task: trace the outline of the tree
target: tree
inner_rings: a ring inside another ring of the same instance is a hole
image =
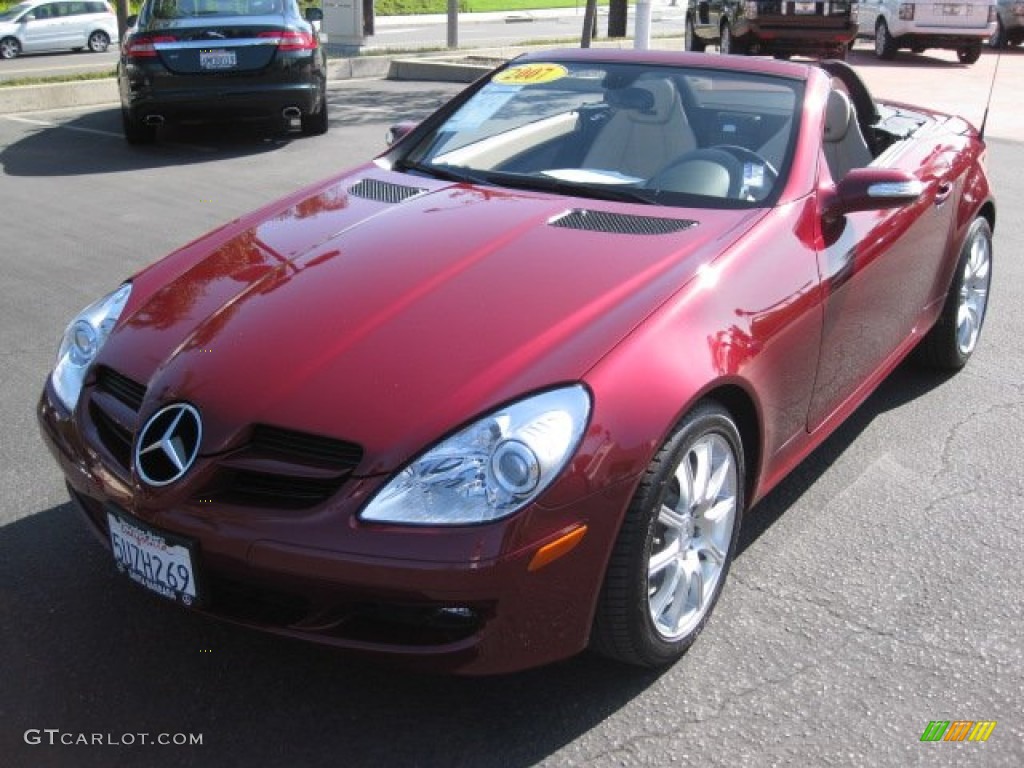
[[[625,37],[627,32],[628,0],[609,0],[608,35],[611,38],[618,38]]]

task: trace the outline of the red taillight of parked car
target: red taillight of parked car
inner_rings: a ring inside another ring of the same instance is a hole
[[[125,53],[126,57],[131,59],[152,58],[157,56],[156,44],[167,43],[176,42],[177,38],[171,35],[158,35],[154,36],[143,35],[128,38],[125,43]]]
[[[259,33],[259,37],[268,39],[272,38],[276,39],[279,51],[294,51],[315,50],[318,45],[317,39],[312,35],[306,32],[295,30],[282,29],[278,30],[267,31]]]

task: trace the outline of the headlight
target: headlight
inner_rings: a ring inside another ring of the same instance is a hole
[[[585,430],[590,410],[590,398],[583,386],[575,385],[526,398],[485,416],[432,448],[411,463],[382,488],[360,514],[365,521],[430,525],[462,525],[492,521],[510,515],[533,501],[560,473],[575,452]]]
[[[127,301],[131,291],[131,284],[126,283],[109,295],[86,308],[70,323],[64,333],[58,353],[55,367],[51,375],[51,381],[58,397],[68,410],[73,410],[78,400],[86,373],[110,334]]]

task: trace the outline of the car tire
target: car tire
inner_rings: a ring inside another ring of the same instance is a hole
[[[321,107],[319,111],[311,114],[303,114],[301,117],[301,130],[302,134],[308,136],[321,135],[327,132],[329,123],[328,118],[328,103],[325,92],[321,102]]]
[[[21,47],[19,41],[13,37],[5,37],[0,42],[0,59],[8,60],[16,58],[21,52]]]
[[[895,39],[891,35],[884,19],[880,18],[876,21],[874,48],[876,56],[880,59],[889,60],[894,57],[898,49]]]
[[[724,55],[744,55],[746,52],[746,47],[732,35],[731,28],[728,22],[724,22],[721,26],[719,47],[720,53]]]
[[[715,402],[707,401],[697,406],[681,421],[652,460],[633,497],[613,549],[600,594],[591,636],[591,648],[604,655],[637,666],[656,667],[672,663],[682,656],[703,629],[721,593],[736,547],[744,503],[744,457],[741,436],[730,414]]]
[[[699,52],[704,52],[706,48],[706,42],[696,34],[695,25],[692,15],[687,16],[684,31],[684,48],[686,51]]]
[[[996,24],[996,31],[989,39],[989,46],[994,49],[1003,49],[1007,47],[1007,33],[1001,20],[997,15]]]
[[[106,51],[110,44],[110,38],[108,34],[101,30],[94,30],[89,36],[87,42],[87,46],[90,51],[96,53],[101,53]]]
[[[959,49],[957,51],[958,60],[963,64],[969,65],[977,62],[980,57],[982,50],[982,46],[981,42],[977,42]]]
[[[156,139],[157,126],[148,125],[131,117],[127,110],[122,110],[122,117],[123,133],[128,144],[135,145],[153,144]]]
[[[960,253],[954,276],[941,313],[936,323],[923,339],[917,350],[917,361],[927,367],[950,371],[955,371],[964,367],[974,351],[983,326],[987,308],[992,271],[992,232],[987,220],[979,216],[972,224]]]

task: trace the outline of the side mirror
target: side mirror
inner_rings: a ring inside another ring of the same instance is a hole
[[[922,182],[909,173],[898,169],[878,168],[855,168],[845,175],[836,186],[835,193],[826,204],[822,214],[826,219],[835,220],[849,213],[859,211],[880,210],[900,207],[915,201],[923,194],[924,188]]]
[[[126,19],[126,28],[132,28],[135,26],[138,19],[138,15],[129,15]]]
[[[319,22],[323,20],[324,15],[322,9],[318,7],[307,7],[304,13],[305,19],[310,22]]]
[[[416,127],[417,123],[412,121],[402,121],[391,126],[386,135],[386,142],[387,146],[392,146],[398,142],[412,131]]]

